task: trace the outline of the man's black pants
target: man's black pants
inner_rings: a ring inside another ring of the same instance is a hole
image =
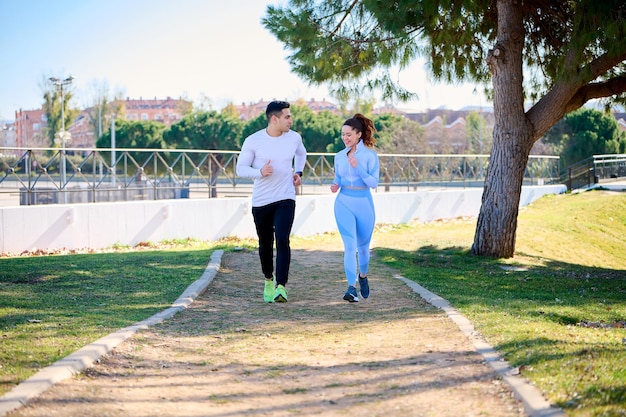
[[[288,279],[291,256],[290,243],[290,235],[295,215],[295,200],[288,199],[269,204],[265,206],[251,208],[254,220],[258,237],[259,253],[262,271],[266,278],[271,278],[274,272],[273,257],[273,253],[274,239],[276,242],[276,281],[278,285],[286,285]]]

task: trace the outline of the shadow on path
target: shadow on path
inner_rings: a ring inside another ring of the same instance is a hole
[[[298,415],[417,416],[519,416],[528,415],[512,391],[445,311],[431,305],[386,267],[373,262],[370,274],[371,298],[361,303],[348,303],[341,299],[346,286],[343,271],[343,253],[336,247],[329,247],[327,251],[293,248],[288,303],[268,304],[262,302],[262,281],[257,253],[250,251],[224,253],[218,273],[203,293],[179,312],[161,323],[141,329],[80,375],[60,382],[26,405],[7,415],[14,416],[230,416],[253,415],[290,416]]]

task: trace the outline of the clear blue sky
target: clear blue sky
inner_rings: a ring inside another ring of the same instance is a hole
[[[217,110],[228,103],[255,102],[262,99],[332,99],[325,87],[312,87],[292,73],[286,60],[288,53],[282,46],[260,23],[268,4],[282,4],[282,0],[0,0],[0,49],[3,58],[0,67],[0,119],[12,120],[17,109],[29,110],[41,107],[44,81],[53,76],[62,78],[73,75],[74,107],[86,107],[93,104],[94,85],[108,85],[110,98],[119,92],[122,97],[139,98],[185,97],[197,104],[204,100]],[[428,82],[421,65],[417,64],[398,76],[403,84],[420,95],[418,102],[397,105],[404,108],[421,109],[445,106],[454,110],[467,105],[489,105],[481,95],[473,92],[473,86],[433,86]]]

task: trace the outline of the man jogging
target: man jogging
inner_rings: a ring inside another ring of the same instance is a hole
[[[291,259],[290,236],[295,214],[296,187],[301,185],[301,176],[306,160],[306,151],[300,135],[290,129],[292,122],[289,103],[284,101],[271,101],[266,108],[267,127],[252,134],[244,140],[238,160],[236,170],[238,176],[254,179],[252,198],[252,213],[257,231],[261,268],[265,278],[264,291],[264,301],[268,303],[275,302],[286,302],[288,298],[286,287]],[[274,273],[274,239],[276,243],[276,268]]]

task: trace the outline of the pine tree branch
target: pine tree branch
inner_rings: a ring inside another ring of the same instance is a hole
[[[330,34],[332,35],[336,35],[344,21],[345,21],[350,14],[351,12],[358,2],[358,0],[354,0],[346,12],[341,20]]]
[[[580,88],[574,95],[567,104],[565,109],[566,113],[577,109],[581,107],[590,100],[609,97],[621,94],[626,92],[626,75],[612,78],[603,82],[593,83],[588,84]]]

